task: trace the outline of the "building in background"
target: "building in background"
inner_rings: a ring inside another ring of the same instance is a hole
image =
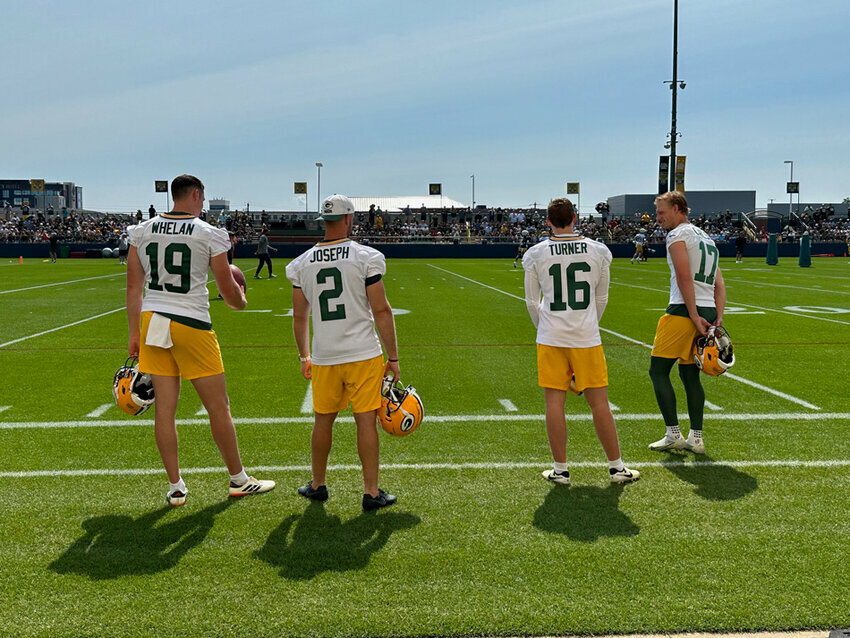
[[[208,200],[208,208],[210,219],[217,219],[230,211],[230,200],[219,198],[212,198]]]
[[[64,207],[79,210],[83,208],[83,202],[82,187],[72,182],[44,182],[42,191],[32,189],[32,182],[28,179],[0,179],[0,204],[7,202],[14,208],[20,208],[26,203],[31,209],[46,210],[47,206],[52,206],[57,213]]]
[[[728,211],[736,215],[750,213],[756,210],[756,191],[698,191],[694,190],[685,192],[692,217],[703,215],[709,217]],[[625,194],[607,198],[610,209],[609,216],[632,218],[636,212],[649,213],[654,221],[656,194]]]

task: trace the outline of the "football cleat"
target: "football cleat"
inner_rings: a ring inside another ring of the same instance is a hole
[[[640,479],[640,474],[638,471],[629,469],[624,467],[621,471],[614,468],[609,468],[610,480],[612,483],[619,484],[623,484],[636,481]]]
[[[381,406],[378,411],[378,419],[383,429],[388,433],[395,436],[407,436],[418,428],[424,418],[424,408],[421,400],[413,386],[402,387],[396,383],[393,377],[388,376],[383,379],[381,395]]]
[[[249,477],[246,483],[238,485],[231,481],[229,487],[229,496],[234,497],[241,497],[247,495],[258,494],[271,491],[275,486],[275,482],[268,480],[258,480],[253,477]]]
[[[718,376],[734,365],[735,361],[732,341],[725,329],[719,326],[711,326],[705,336],[699,336],[695,341],[696,352],[694,356],[694,362],[703,372],[711,376]]]
[[[175,490],[167,492],[166,500],[169,505],[174,506],[181,506],[185,504],[186,496],[188,489],[181,490]]]
[[[570,485],[571,481],[569,471],[559,472],[553,469],[549,469],[541,473],[545,479],[551,482],[566,485]]]
[[[328,500],[328,491],[326,486],[324,485],[314,488],[311,480],[307,484],[298,488],[298,494],[308,499],[323,502]]]
[[[149,374],[141,374],[138,369],[138,360],[134,357],[129,357],[121,368],[115,373],[113,381],[113,395],[118,406],[125,412],[131,415],[138,415],[144,413],[155,401],[153,385]]]
[[[685,443],[685,449],[690,451],[696,454],[705,454],[706,450],[704,441],[702,437],[695,438],[690,433]]]
[[[680,435],[671,438],[669,435],[665,435],[665,437],[649,445],[649,449],[653,451],[660,451],[681,450],[686,449],[686,439]]]
[[[379,488],[377,496],[374,497],[367,493],[364,493],[362,501],[362,507],[364,511],[372,511],[396,504],[397,498],[395,495],[388,494]]]

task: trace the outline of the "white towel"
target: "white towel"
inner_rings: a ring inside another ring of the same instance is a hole
[[[146,345],[164,348],[169,348],[173,346],[173,343],[170,332],[170,319],[154,312],[149,324],[145,342]]]

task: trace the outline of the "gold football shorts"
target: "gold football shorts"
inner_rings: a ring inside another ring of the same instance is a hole
[[[312,365],[312,387],[314,411],[321,414],[335,413],[345,409],[350,403],[354,413],[368,412],[379,408],[381,404],[381,388],[385,364],[382,355],[371,359],[355,362],[331,365]]]
[[[588,388],[607,387],[608,383],[607,362],[601,345],[587,348],[575,348],[551,346],[537,343],[538,377],[538,386],[567,391],[570,387],[571,378],[575,375],[575,390],[580,392]]]
[[[222,374],[224,369],[217,337],[213,330],[203,330],[184,325],[171,320],[170,331],[173,344],[172,348],[162,348],[145,344],[149,324],[153,313],[147,311],[142,313],[141,330],[141,340],[139,356],[139,368],[141,372],[163,376],[181,377],[188,380]]]
[[[676,315],[665,314],[658,321],[652,352],[652,356],[671,359],[677,358],[680,364],[694,364],[695,344],[695,339],[699,336],[699,332],[690,318]]]

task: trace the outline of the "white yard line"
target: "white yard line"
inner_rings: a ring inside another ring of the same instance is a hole
[[[243,310],[240,312],[245,313],[270,313],[273,311],[270,309],[251,309],[249,310]]]
[[[608,400],[610,410],[613,411],[620,411],[620,408],[616,405],[609,401]]]
[[[850,325],[850,322],[837,320],[819,316],[814,314],[793,312],[789,310],[758,306],[753,304],[748,304],[737,301],[729,301],[729,305],[741,306],[766,311],[819,320],[844,325]],[[669,290],[658,289],[640,285],[621,282],[612,280],[611,284],[668,294]]]
[[[850,459],[807,460],[787,459],[728,461],[723,462],[707,461],[664,461],[630,462],[629,467],[637,468],[718,467],[749,468],[754,467],[783,468],[833,468],[850,466]],[[525,461],[521,462],[420,463],[407,463],[385,464],[381,466],[381,471],[406,470],[525,470],[544,468],[550,466],[544,461]],[[7,471],[0,473],[0,478],[72,477],[164,475],[163,468],[133,468],[113,469],[100,469]],[[263,465],[250,467],[252,472],[308,472],[312,468],[308,465]],[[217,467],[180,468],[182,474],[225,474],[227,469],[223,466]],[[600,468],[607,467],[606,463],[578,461],[569,463],[571,468]],[[353,464],[340,464],[327,467],[328,471],[362,471],[362,466]]]
[[[801,290],[825,293],[832,293],[846,295],[850,295],[850,292],[827,289],[819,288],[812,288],[793,285],[771,283],[769,282],[761,282],[727,277],[724,271],[724,281],[729,282],[737,282],[761,286],[766,286],[783,288],[787,288],[795,290]]]
[[[313,412],[313,401],[312,384],[313,383],[309,382],[307,388],[304,398],[301,405],[300,412],[303,414],[309,414]],[[310,421],[312,422],[312,418]]]
[[[119,419],[107,421],[103,420],[49,421],[0,421],[0,430],[9,429],[37,429],[151,426],[155,423],[153,419]],[[711,415],[712,422],[743,421],[751,422],[785,420],[816,421],[850,421],[850,412],[822,413],[805,412],[789,413],[728,413],[725,412]],[[425,424],[444,423],[451,425],[461,425],[473,422],[544,422],[545,414],[500,414],[430,415],[425,417]],[[234,423],[241,426],[260,425],[284,425],[313,424],[314,419],[311,415],[300,417],[242,417],[233,419]],[[630,413],[617,415],[617,421],[643,421],[654,423],[662,421],[661,413]],[[208,419],[189,418],[176,420],[176,425],[209,425]],[[590,413],[564,415],[567,421],[576,422],[593,420]],[[337,423],[354,424],[354,419],[350,416],[337,418]],[[688,420],[688,413],[681,413],[677,416],[682,420]]]
[[[719,411],[724,409],[720,406],[708,401],[709,400],[705,400],[705,406],[712,410]]]
[[[202,406],[195,414],[195,416],[208,416],[208,413],[205,407]]]
[[[508,399],[499,399],[498,401],[507,412],[517,412],[518,410],[517,406],[513,402]]]
[[[37,337],[80,324],[109,315],[117,312],[126,310],[126,306],[121,306],[121,307],[102,313],[80,320],[54,328],[20,338],[0,344],[0,348],[15,344],[29,339]]]
[[[804,400],[757,383],[727,372],[724,376],[727,378],[732,379],[803,406],[813,410],[820,410],[821,408]],[[431,264],[427,264],[431,267],[453,275],[510,297],[524,301],[524,298],[518,296],[493,287]],[[653,347],[646,343],[607,329],[600,327],[600,331],[616,336],[629,342],[641,345],[647,348]],[[626,286],[661,292],[667,291],[629,284],[620,284]],[[776,312],[784,312],[787,314],[798,314],[785,311],[780,311],[776,310]],[[767,308],[761,308],[765,310],[774,310]],[[808,315],[800,314],[799,316],[810,316]],[[747,304],[738,304],[740,305],[747,306]]]
[[[112,402],[103,404],[98,407],[90,412],[86,416],[90,418],[96,418],[100,417],[111,408],[115,404]]]
[[[114,274],[104,275],[66,281],[33,286],[18,289],[6,290],[0,291],[0,295],[48,287],[58,286],[105,278],[124,277],[124,273],[116,273]]]
[[[13,406],[6,405],[8,406],[0,406],[0,412],[3,412],[11,408]]]

